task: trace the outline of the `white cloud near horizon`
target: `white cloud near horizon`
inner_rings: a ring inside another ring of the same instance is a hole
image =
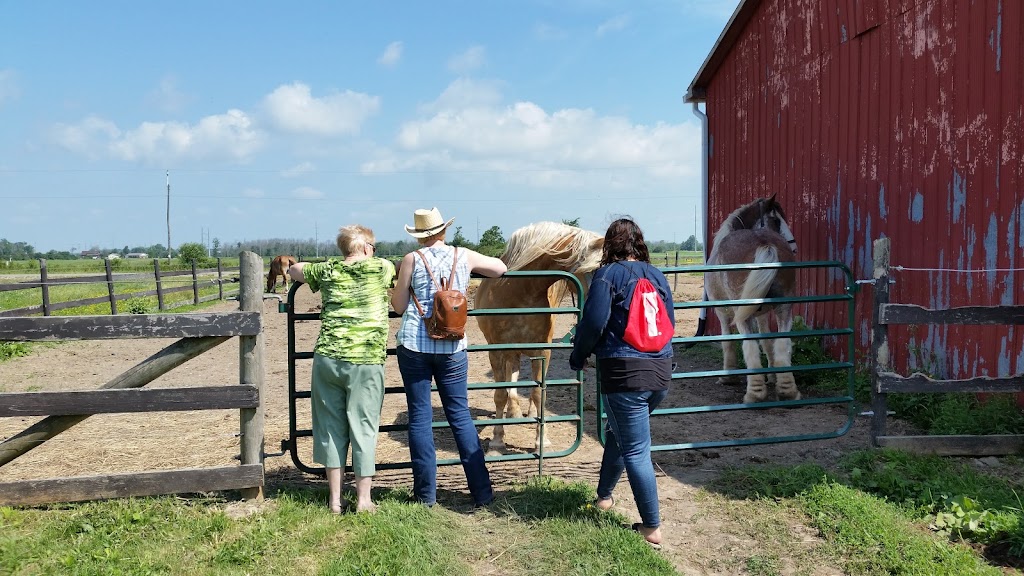
[[[486,49],[482,46],[477,45],[471,47],[465,51],[451,57],[448,61],[448,67],[450,71],[460,75],[464,75],[469,73],[482,67],[486,60]]]
[[[452,83],[432,106],[432,112],[426,117],[403,123],[396,137],[395,147],[364,163],[362,169],[368,173],[396,171],[506,172],[540,187],[572,186],[601,173],[607,186],[628,188],[641,180],[674,180],[699,176],[700,128],[694,121],[675,124],[660,122],[653,125],[637,124],[622,116],[604,116],[591,109],[575,108],[547,111],[533,102],[523,101],[504,106],[495,100],[494,86],[460,79]],[[474,89],[484,96],[474,100]],[[617,175],[614,179],[606,177],[612,170]],[[459,99],[452,94],[464,94]]]
[[[626,28],[630,22],[630,16],[627,14],[620,14],[609,19],[600,24],[595,31],[596,35],[600,37],[612,32],[620,31]]]
[[[262,147],[265,137],[253,125],[252,119],[240,110],[232,109],[223,114],[204,117],[195,125],[179,122],[144,122],[134,129],[122,130],[113,122],[94,115],[90,116],[75,124],[56,124],[51,131],[55,143],[68,150],[91,158],[110,157],[127,161],[137,161],[152,164],[188,158],[244,160]]]
[[[16,99],[20,94],[15,72],[11,69],[0,69],[0,108],[7,102]]]
[[[388,67],[394,67],[400,61],[403,51],[403,43],[400,41],[396,41],[389,44],[378,58],[376,63]]]
[[[319,98],[313,97],[309,85],[297,82],[292,84],[280,86],[264,98],[261,107],[272,125],[283,132],[322,136],[337,136],[358,134],[364,122],[380,110],[380,97],[351,91],[338,92]]]

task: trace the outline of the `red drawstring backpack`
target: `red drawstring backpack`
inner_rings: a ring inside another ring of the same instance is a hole
[[[623,336],[625,342],[641,352],[656,352],[661,351],[674,335],[674,327],[656,287],[645,277],[639,278],[635,287],[628,312],[625,330]]]

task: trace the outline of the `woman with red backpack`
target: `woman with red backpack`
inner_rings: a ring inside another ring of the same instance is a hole
[[[672,293],[665,275],[650,263],[649,252],[641,230],[631,218],[625,217],[613,222],[606,231],[601,266],[594,274],[575,334],[569,365],[574,370],[582,370],[591,354],[596,355],[601,392],[607,414],[605,449],[601,465],[595,506],[606,511],[614,505],[613,491],[624,470],[627,475],[642,521],[631,526],[653,547],[660,548],[662,539],[657,487],[651,457],[650,414],[665,397],[672,377],[673,353],[671,341],[675,324]]]

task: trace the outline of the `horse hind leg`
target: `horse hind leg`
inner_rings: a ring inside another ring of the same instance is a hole
[[[733,370],[737,369],[737,364],[735,342],[724,340],[721,343],[723,354],[723,370]],[[715,312],[719,320],[723,335],[728,335],[731,333],[730,326],[730,320],[725,311],[721,308],[716,308]],[[739,375],[725,375],[719,377],[716,382],[718,385],[732,385],[741,384],[743,380]]]
[[[767,387],[764,374],[749,374],[747,378],[747,388],[744,397],[744,403],[753,403],[765,401],[767,397]],[[747,369],[761,369],[761,356],[759,344],[754,340],[743,340],[742,347]],[[747,320],[735,324],[740,334],[747,335],[752,332],[751,322]]]
[[[760,348],[767,360],[768,367],[773,367],[777,366],[775,360],[774,345],[776,339],[768,338],[763,339],[759,339]],[[766,334],[771,333],[770,314],[762,314],[756,318],[758,327],[759,334]],[[777,380],[776,373],[770,373],[765,376],[768,383],[775,384]]]
[[[550,362],[550,349],[541,354],[546,359],[542,360],[531,360],[531,375],[538,383],[541,378],[546,376],[546,368]],[[543,397],[541,388],[538,386],[531,389],[530,407],[527,414],[531,411],[540,417],[542,401]],[[539,421],[536,428],[535,451],[539,451],[541,447],[541,424]],[[552,445],[549,437],[545,435],[542,445],[546,448]]]
[[[505,418],[506,413],[513,418],[523,417],[519,397],[516,388],[495,388],[494,398],[496,410],[495,419]],[[492,369],[494,373],[495,381],[501,382],[505,381],[512,382],[517,382],[519,377],[519,370],[517,365],[510,369],[509,362],[505,360],[499,360],[500,369],[496,369],[492,362]],[[504,429],[502,424],[495,424],[493,434],[489,447],[492,450],[502,450],[506,448]]]
[[[776,390],[780,400],[799,400],[802,396],[798,389],[792,372],[777,373]],[[776,338],[773,343],[774,357],[778,366],[791,366],[792,348],[792,342],[790,338]],[[792,328],[792,314],[788,309],[777,313],[779,332],[789,332]]]

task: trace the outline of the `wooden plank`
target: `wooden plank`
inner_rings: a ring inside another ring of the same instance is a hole
[[[0,312],[0,318],[5,317],[17,317],[26,316],[43,312],[43,307],[40,305],[36,305],[32,306],[8,310]]]
[[[43,315],[46,316],[50,316],[51,311],[50,304],[50,300],[47,264],[45,259],[40,259],[40,280],[42,284],[41,288]]]
[[[76,316],[35,318],[0,318],[0,331],[5,340],[22,341],[35,341],[143,338],[185,338],[231,336],[253,336],[261,333],[261,312],[228,312],[226,313],[122,315],[116,316]]]
[[[0,284],[0,292],[12,291],[38,288],[43,284],[38,280],[33,280],[31,281],[25,281],[16,283]]]
[[[179,340],[104,384],[100,389],[122,389],[142,387],[176,367],[230,339],[229,337],[213,337],[209,338],[192,338]],[[33,424],[18,434],[0,442],[0,467],[6,464],[88,418],[88,414],[71,416],[49,416]]]
[[[878,447],[897,449],[920,454],[932,454],[944,456],[998,456],[1020,454],[1024,449],[1024,435],[950,435],[946,436],[881,436],[876,439]]]
[[[20,481],[0,484],[0,505],[15,506],[32,506],[53,503],[172,494],[195,493],[262,487],[264,483],[263,469],[262,465],[243,465],[215,468],[197,468],[97,476]]]
[[[889,238],[880,238],[873,241],[873,263],[874,293],[872,313],[872,327],[870,360],[872,380],[871,393],[872,418],[871,427],[871,436],[875,446],[874,439],[887,433],[887,425],[886,416],[888,412],[886,395],[881,392],[877,378],[879,373],[890,369],[890,353],[888,333],[888,326],[879,322],[879,308],[889,303],[890,289],[889,279],[891,244]]]
[[[254,386],[223,386],[155,389],[90,390],[78,391],[15,393],[0,394],[0,417],[78,415],[89,415],[105,413],[126,413],[247,408],[259,407],[258,391]]]
[[[161,277],[183,276],[187,275],[188,276],[192,276],[192,270],[190,269],[188,270],[167,271],[161,272]]]
[[[958,307],[947,309],[931,309],[916,305],[904,304],[885,304],[880,306],[879,315],[879,324],[955,324],[978,325],[1024,325],[1024,306],[974,306]]]
[[[936,393],[951,392],[978,393],[982,392],[999,393],[1008,393],[1024,391],[1024,375],[1019,375],[1008,377],[978,377],[966,379],[950,380],[943,380],[933,379],[922,373],[915,373],[910,376],[904,376],[890,372],[880,372],[877,377],[878,390],[883,393]]]

